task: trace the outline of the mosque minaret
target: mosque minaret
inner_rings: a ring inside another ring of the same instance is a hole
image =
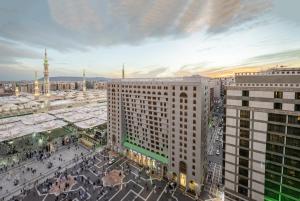
[[[35,71],[35,75],[34,88],[34,96],[37,100],[40,94],[39,88],[39,84],[38,80],[37,71]]]
[[[82,88],[83,92],[86,92],[86,81],[85,74],[85,70],[83,70],[83,79]]]
[[[50,86],[49,75],[49,71],[48,67],[49,67],[47,55],[47,52],[45,48],[44,66],[44,95],[49,96],[50,96]]]

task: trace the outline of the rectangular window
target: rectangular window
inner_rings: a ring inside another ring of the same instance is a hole
[[[281,180],[281,176],[278,175],[270,172],[266,172],[265,175],[266,178],[273,181],[280,182]]]
[[[296,178],[300,179],[300,171],[294,170],[295,169],[284,168],[284,172],[283,170],[284,175],[285,175]]]
[[[287,137],[286,141],[287,139],[286,144],[289,145],[299,147],[300,147],[300,139],[298,139]]]
[[[286,115],[279,114],[269,113],[268,116],[268,121],[272,121],[276,122],[285,123],[286,121]]]
[[[239,165],[241,166],[248,167],[249,165],[249,161],[245,159],[241,158],[239,158]]]
[[[274,98],[282,99],[283,97],[283,92],[281,91],[275,91],[274,94]]]
[[[248,189],[244,187],[240,186],[238,186],[238,193],[243,195],[247,197],[248,195]]]
[[[248,107],[249,105],[249,101],[243,100],[242,101],[242,106]]]
[[[270,163],[266,163],[266,169],[270,170],[271,171],[276,172],[281,174],[281,166],[275,165]]]
[[[249,158],[249,150],[241,149],[240,147],[239,151],[239,155],[246,158]]]
[[[274,109],[282,109],[282,103],[274,103]]]
[[[285,162],[284,160],[285,165],[290,166],[294,168],[296,168],[300,167],[300,161],[298,160],[291,159],[287,158],[285,158]]]
[[[295,99],[298,99],[299,101],[300,97],[300,92],[296,92],[295,95]]]
[[[239,167],[239,175],[241,175],[245,177],[248,177],[248,170],[243,168]]]
[[[300,111],[300,104],[295,104],[295,111]]]
[[[245,128],[249,128],[250,126],[250,122],[245,120],[240,120],[240,127]]]
[[[275,163],[280,163],[281,165],[282,161],[282,157],[274,154],[266,153],[266,160],[268,161],[277,162]]]
[[[300,158],[300,154],[299,150],[294,149],[290,148],[286,148],[285,150],[285,154],[293,157],[296,157]]]
[[[240,147],[249,148],[249,141],[248,140],[240,139]]]
[[[240,137],[247,138],[249,138],[249,130],[246,130],[240,129]]]
[[[273,124],[268,124],[268,131],[270,131],[280,133],[285,133],[285,126]]]
[[[250,111],[246,110],[240,110],[240,118],[250,118]]]
[[[244,186],[248,187],[248,179],[243,178],[239,177],[239,184],[243,185]]]
[[[283,147],[281,146],[267,143],[266,150],[269,151],[280,154],[283,154]]]
[[[288,118],[288,122],[289,124],[293,124],[300,125],[300,116],[295,116],[289,115]]]
[[[292,127],[288,126],[287,129],[287,133],[291,135],[293,135],[300,136],[300,128]]]
[[[242,91],[242,96],[250,97],[249,96],[249,91],[245,90]]]
[[[276,193],[272,191],[267,189],[266,187],[265,190],[265,196],[268,197],[273,198],[275,200],[279,200],[279,193]],[[265,200],[267,200],[266,198]]]
[[[278,144],[284,143],[284,136],[282,136],[274,134],[267,133],[267,141],[269,142],[280,143]]]

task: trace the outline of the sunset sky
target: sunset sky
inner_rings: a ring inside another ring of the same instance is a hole
[[[120,77],[123,62],[127,77],[155,77],[186,76],[198,74],[209,76],[222,76],[230,74],[235,71],[251,71],[262,70],[277,65],[300,66],[300,0],[177,0],[60,0],[44,0],[40,1],[32,0],[10,0],[0,2],[0,80],[21,80],[34,78],[34,71],[37,71],[42,78],[44,48],[48,49],[50,76],[81,76],[83,68],[88,76]]]

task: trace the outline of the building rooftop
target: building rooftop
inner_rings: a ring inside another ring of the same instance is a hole
[[[83,129],[92,128],[107,122],[107,114],[106,103],[95,103],[79,107],[62,109],[49,111],[48,113],[42,113],[19,116],[0,119],[0,142],[5,141],[24,136],[34,133],[50,131],[65,126],[70,123],[74,123],[78,127]]]
[[[257,72],[254,73],[252,72],[235,73],[235,83],[231,83],[227,86],[237,86],[258,87],[290,87],[295,88],[293,87],[299,88],[300,86],[300,68],[291,68],[281,67],[277,68],[272,68],[265,71]]]
[[[178,77],[154,78],[131,78],[117,79],[113,79],[109,81],[108,82],[108,83],[121,82],[151,82],[155,83],[160,82],[164,83],[165,82],[200,82],[203,80],[209,79],[208,78],[200,76],[196,75],[198,76],[184,77]]]

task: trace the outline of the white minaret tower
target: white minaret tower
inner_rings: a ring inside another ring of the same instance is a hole
[[[49,75],[49,71],[48,67],[49,67],[47,55],[46,48],[45,50],[44,65],[44,95],[49,96],[50,96],[50,86]]]
[[[19,97],[20,94],[18,85],[16,83],[15,90],[15,96]]]
[[[35,71],[35,76],[34,89],[34,93],[35,99],[38,99],[39,95],[40,95],[39,86],[37,75],[37,71]]]
[[[85,70],[83,70],[83,79],[82,88],[83,92],[86,92],[86,85],[85,74]]]

